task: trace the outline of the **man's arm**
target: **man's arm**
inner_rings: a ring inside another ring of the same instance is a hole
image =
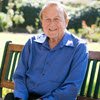
[[[28,96],[28,92],[26,86],[26,75],[25,74],[28,66],[29,52],[29,40],[24,47],[21,54],[18,64],[18,65],[14,74],[14,78],[13,76],[14,80],[15,85],[14,83],[15,86],[14,89],[14,96],[18,98],[22,98],[22,100],[27,100]]]

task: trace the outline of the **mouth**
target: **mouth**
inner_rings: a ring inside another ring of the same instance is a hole
[[[58,29],[49,29],[49,31],[56,31]]]

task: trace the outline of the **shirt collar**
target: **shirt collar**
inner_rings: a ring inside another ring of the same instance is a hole
[[[71,33],[67,31],[66,31],[62,40],[61,46],[69,46],[74,47],[74,44]]]
[[[66,31],[63,38],[62,39],[60,45],[61,47],[65,46],[69,46],[74,47],[74,45],[72,37],[70,32]],[[34,40],[35,42],[40,43],[47,44],[47,36],[44,34],[39,34],[34,36]]]
[[[47,37],[45,34],[39,34],[34,36],[34,41],[40,43],[44,43]]]

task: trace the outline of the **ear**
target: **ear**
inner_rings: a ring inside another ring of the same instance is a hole
[[[68,25],[69,21],[70,20],[66,18],[66,28]]]

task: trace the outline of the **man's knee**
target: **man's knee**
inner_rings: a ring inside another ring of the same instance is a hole
[[[9,93],[5,96],[4,100],[16,100],[14,98],[14,94],[13,93]]]

